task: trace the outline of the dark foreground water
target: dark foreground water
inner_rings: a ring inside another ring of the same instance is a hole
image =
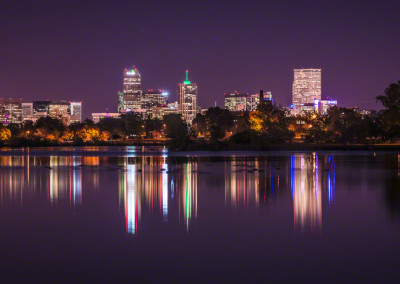
[[[137,282],[148,281],[167,282],[172,280],[182,282],[290,282],[353,282],[398,283],[400,275],[400,155],[396,153],[374,152],[308,152],[304,153],[282,152],[269,153],[243,152],[222,153],[218,152],[168,153],[165,149],[131,148],[82,148],[19,150],[0,151],[1,204],[0,213],[0,283],[13,281],[36,282]]]

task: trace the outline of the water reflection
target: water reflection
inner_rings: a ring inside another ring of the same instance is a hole
[[[159,218],[164,222],[182,224],[187,232],[196,221],[198,214],[203,208],[198,208],[198,190],[206,192],[211,189],[206,186],[200,186],[199,180],[215,179],[216,184],[222,180],[224,188],[221,192],[221,199],[216,195],[216,202],[220,202],[228,208],[266,206],[279,200],[291,200],[294,228],[304,230],[305,228],[322,229],[322,211],[325,203],[327,208],[335,203],[335,160],[333,156],[314,153],[289,155],[281,157],[256,157],[234,156],[220,159],[210,163],[211,170],[208,174],[198,168],[205,168],[206,158],[196,157],[168,157],[167,151],[155,156],[147,155],[119,157],[95,156],[59,156],[55,155],[42,157],[30,156],[0,156],[0,174],[1,204],[10,203],[23,205],[25,201],[32,201],[37,198],[45,199],[51,204],[55,205],[62,202],[75,206],[82,205],[83,191],[101,188],[101,179],[113,179],[106,181],[116,186],[118,178],[119,207],[123,214],[126,225],[126,231],[131,234],[138,233],[143,214]],[[399,159],[396,155],[396,164],[398,169]],[[204,211],[208,207],[203,203]],[[222,169],[222,175],[218,174]]]

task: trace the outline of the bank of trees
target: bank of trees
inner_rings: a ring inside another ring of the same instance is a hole
[[[123,143],[143,139],[164,139],[170,147],[178,149],[196,148],[213,149],[233,148],[238,145],[246,145],[250,148],[261,149],[266,145],[278,145],[288,143],[293,141],[318,144],[329,143],[348,145],[357,144],[369,144],[395,141],[400,139],[400,81],[390,85],[383,94],[377,97],[377,101],[382,104],[383,109],[366,114],[362,114],[353,109],[337,107],[331,107],[325,115],[308,112],[295,117],[291,116],[284,110],[276,105],[267,103],[260,105],[257,111],[248,113],[243,112],[238,116],[227,110],[216,107],[210,108],[203,114],[198,114],[193,121],[192,125],[188,125],[179,114],[168,114],[162,120],[149,118],[145,119],[133,113],[124,114],[119,118],[105,118],[96,124],[89,120],[79,123],[72,123],[68,127],[59,120],[48,117],[39,118],[35,123],[28,121],[21,124],[0,125],[0,145],[51,145],[69,143],[80,145],[109,143],[110,141]]]

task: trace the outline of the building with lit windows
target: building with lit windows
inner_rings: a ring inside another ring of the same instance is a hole
[[[22,99],[0,99],[0,123],[6,124],[13,123],[22,123]]]
[[[168,103],[168,93],[163,90],[149,90],[145,92],[144,92],[142,96],[142,108],[148,110],[156,106],[166,106]]]
[[[49,115],[50,117],[58,119],[62,121],[63,123],[68,124],[70,123],[70,103],[65,101],[62,101],[58,102],[51,102],[49,105]]]
[[[313,104],[315,100],[321,100],[321,69],[294,69],[294,79],[292,89],[292,105],[296,108],[302,105],[307,104]]]
[[[137,109],[141,109],[142,99],[141,80],[141,76],[137,68],[131,69],[125,69],[123,77],[123,90],[122,95],[119,91],[118,96],[119,103],[118,108],[119,113],[131,111]]]
[[[260,95],[258,94],[241,94],[234,92],[236,93],[225,94],[224,102],[225,108],[226,109],[230,111],[256,111],[259,104],[260,99]],[[268,101],[272,102],[272,96],[271,92],[264,92],[263,95],[264,101]]]
[[[70,102],[70,122],[72,123],[77,122],[81,122],[82,120],[82,102]]]
[[[248,94],[240,94],[235,92],[233,93],[225,94],[224,97],[224,101],[225,109],[229,110],[230,111],[246,111],[246,96],[247,98]]]
[[[29,103],[22,103],[22,119],[23,121],[27,120],[31,120],[30,119],[28,119],[33,117],[33,103],[31,102],[27,102]]]
[[[44,101],[33,101],[33,115],[38,116],[38,115],[42,116],[43,113],[47,114],[45,116],[49,114],[49,106],[51,102],[48,100]]]
[[[178,113],[181,114],[183,119],[189,124],[191,124],[197,113],[197,103],[198,89],[196,84],[188,80],[188,70],[186,70],[186,80],[182,83],[178,83]]]
[[[94,123],[96,123],[100,122],[100,120],[107,118],[120,118],[120,114],[118,113],[111,113],[105,112],[107,113],[92,113],[92,119]]]

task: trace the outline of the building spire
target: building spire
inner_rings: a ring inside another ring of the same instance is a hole
[[[184,84],[191,84],[191,83],[188,79],[188,70],[186,70],[186,81],[185,79]]]

